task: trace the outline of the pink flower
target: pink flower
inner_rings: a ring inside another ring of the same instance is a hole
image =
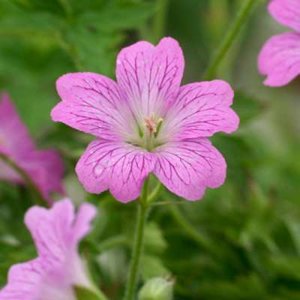
[[[0,101],[0,154],[11,160],[30,177],[32,181],[40,191],[42,195],[46,200],[50,201],[50,192],[58,192],[62,193],[62,189],[61,182],[63,174],[63,164],[57,152],[52,150],[37,150],[32,139],[31,139],[25,126],[20,119],[15,108],[7,95],[3,94]],[[17,183],[24,184],[23,179],[18,172],[0,159],[0,180],[7,180]]]
[[[12,266],[9,272],[8,284],[0,291],[0,300],[75,300],[74,286],[78,286],[93,289],[82,261],[78,253],[78,243],[90,230],[90,222],[94,218],[96,211],[94,207],[88,204],[82,204],[80,208],[76,214],[71,200],[66,199],[56,203],[51,209],[42,208],[37,206],[30,209],[25,216],[25,222],[32,235],[38,251],[38,257],[34,260]]]
[[[260,73],[267,76],[267,78],[264,82],[265,85],[276,87],[277,86],[282,86],[287,84],[300,74],[300,0],[271,0],[268,7],[270,13],[278,22],[295,30],[294,32],[288,32],[276,35],[270,38],[263,47],[260,53],[258,63]]]
[[[219,131],[230,133],[237,130],[239,119],[230,107],[233,100],[233,91],[226,82],[219,80],[189,84],[180,87],[184,66],[184,60],[181,48],[173,38],[163,38],[156,47],[149,43],[142,41],[121,50],[117,59],[116,74],[117,82],[98,74],[90,73],[80,73],[66,74],[57,80],[57,89],[62,101],[52,111],[53,121],[60,121],[74,128],[96,136],[97,139],[90,144],[76,166],[77,175],[87,191],[93,193],[100,193],[108,189],[119,201],[126,202],[136,199],[140,193],[143,182],[151,172],[172,192],[189,200],[196,200],[202,197],[206,187],[217,188],[225,181],[226,163],[221,154],[215,149],[207,138]]]

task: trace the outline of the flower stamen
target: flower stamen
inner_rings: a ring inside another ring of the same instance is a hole
[[[156,139],[162,126],[163,120],[162,118],[158,118],[153,114],[151,114],[151,115],[144,118],[144,129],[145,131],[142,137],[143,139],[143,144],[146,149],[150,151],[154,149],[156,146]]]
[[[164,119],[160,118],[157,120],[156,121],[154,115],[152,115],[149,117],[144,118],[145,123],[145,127],[147,128],[150,135],[155,134],[153,135],[157,136],[161,127],[163,120]]]

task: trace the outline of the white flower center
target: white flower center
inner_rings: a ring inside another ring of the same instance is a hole
[[[151,151],[158,146],[162,144],[163,144],[163,142],[160,135],[163,124],[163,118],[157,116],[156,117],[154,113],[149,116],[147,116],[143,118],[140,122],[136,122],[136,126],[137,130],[135,135],[133,137],[129,138],[128,142],[132,144],[140,147],[145,149],[149,151]]]

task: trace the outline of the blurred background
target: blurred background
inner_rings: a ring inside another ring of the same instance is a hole
[[[217,78],[228,80],[236,92],[234,107],[241,118],[241,128],[232,136],[218,134],[212,140],[228,161],[228,174],[226,184],[217,190],[209,190],[201,201],[194,203],[183,201],[162,190],[159,201],[166,201],[152,209],[146,234],[145,254],[142,260],[142,279],[163,275],[175,280],[175,299],[184,300],[254,300],[300,300],[300,78],[284,88],[269,88],[262,85],[263,79],[257,72],[257,56],[263,44],[271,35],[288,30],[277,24],[267,13],[266,2],[258,1],[257,5],[221,66]],[[108,193],[98,196],[86,195],[74,175],[74,165],[91,138],[50,120],[50,110],[59,100],[55,90],[55,81],[63,73],[79,71],[92,71],[114,77],[115,59],[117,52],[124,46],[142,39],[157,43],[162,36],[172,36],[180,42],[184,51],[186,62],[184,82],[201,81],[213,51],[217,48],[243,0],[160,0],[155,1],[137,0],[0,0],[0,90],[9,92],[22,118],[40,147],[50,147],[58,149],[64,158],[66,170],[64,184],[69,195],[77,202],[88,200],[98,206],[100,216],[95,225],[95,229],[82,245],[82,252],[88,261],[94,278],[110,299],[120,299],[124,285],[134,224],[135,204],[123,205],[112,199]],[[0,182],[0,286],[5,283],[8,267],[12,264],[35,257],[35,250],[23,222],[24,211],[33,204],[27,189]]]

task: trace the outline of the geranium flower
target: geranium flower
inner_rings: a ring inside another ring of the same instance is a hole
[[[78,246],[79,242],[90,230],[90,222],[94,218],[96,211],[92,205],[83,203],[76,214],[71,200],[65,199],[55,203],[51,209],[47,209],[36,206],[30,209],[25,216],[25,222],[32,236],[37,248],[38,254],[37,258],[28,262],[15,265],[10,269],[7,284],[0,292],[0,300],[76,300],[74,287],[78,286],[93,290],[93,287],[88,276],[83,262],[78,253]]]
[[[63,193],[61,182],[63,174],[63,164],[57,152],[53,150],[37,150],[35,145],[28,132],[26,127],[20,119],[13,104],[7,95],[3,94],[0,101],[0,154],[11,161],[26,173],[45,199],[50,201],[50,193],[53,192]],[[24,178],[13,168],[3,160],[0,158],[0,180],[7,180],[15,183],[24,184]]]
[[[92,73],[80,73],[66,74],[57,80],[57,89],[62,101],[52,111],[52,120],[62,122],[74,128],[96,136],[98,138],[90,144],[76,166],[77,175],[87,191],[93,193],[100,193],[108,189],[119,201],[126,202],[136,199],[139,195],[145,178],[152,173],[172,192],[189,200],[196,200],[202,197],[206,187],[217,188],[225,181],[226,163],[221,154],[215,149],[207,138],[219,131],[230,133],[237,130],[239,119],[230,107],[233,100],[233,91],[226,82],[219,80],[189,84],[180,87],[184,66],[184,60],[181,48],[173,38],[163,38],[156,47],[144,40],[121,50],[117,58],[116,72],[117,82],[104,76]]]
[[[265,43],[260,53],[258,63],[260,73],[267,76],[267,78],[264,82],[265,85],[276,87],[277,86],[282,86],[287,84],[300,74],[300,1],[296,0],[271,0],[269,4],[268,9],[273,18],[282,24],[289,27],[295,31],[278,34],[272,37]]]

